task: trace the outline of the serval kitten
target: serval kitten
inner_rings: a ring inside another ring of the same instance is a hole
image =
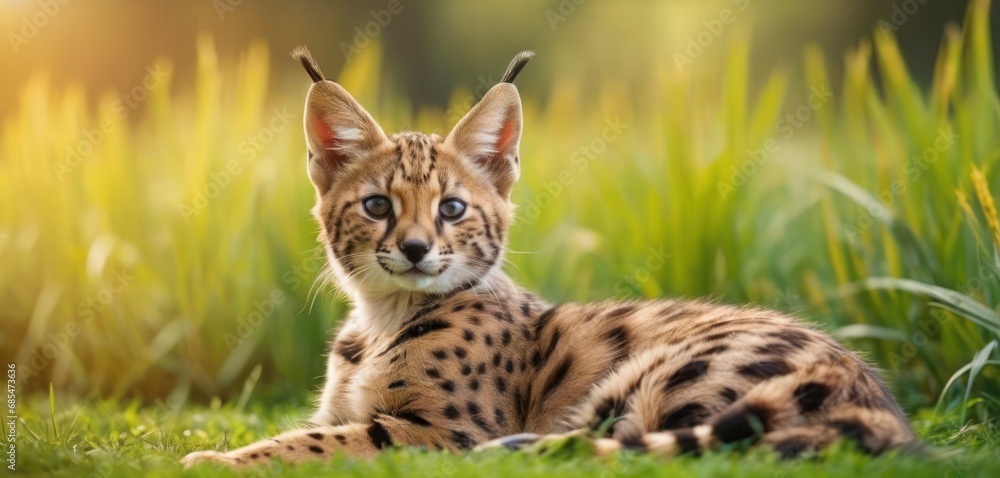
[[[916,443],[905,415],[879,375],[855,354],[821,332],[779,312],[753,307],[736,307],[701,301],[613,301],[555,306],[513,283],[500,268],[514,208],[508,200],[520,173],[521,102],[513,81],[533,53],[517,54],[503,77],[446,136],[409,132],[388,135],[343,87],[325,78],[305,48],[293,52],[313,80],[305,105],[305,137],[308,148],[308,173],[319,198],[313,211],[332,272],[354,306],[331,344],[325,386],[309,428],[288,432],[229,452],[203,451],[186,456],[185,465],[208,461],[243,466],[279,458],[287,462],[328,458],[338,453],[368,458],[391,446],[416,446],[460,452],[483,444],[513,448],[554,441],[573,434],[592,441],[598,455],[629,448],[669,456],[741,441],[767,444],[785,456],[820,449],[835,441],[848,438],[872,454]]]

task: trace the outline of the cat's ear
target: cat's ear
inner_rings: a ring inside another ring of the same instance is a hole
[[[512,189],[519,176],[519,144],[522,128],[522,111],[520,99],[516,87],[508,83],[501,83],[490,89],[486,94],[452,130],[445,139],[445,144],[465,161],[488,176],[498,192],[508,199]]]
[[[388,138],[370,114],[339,84],[325,79],[305,48],[301,47],[293,51],[293,57],[300,60],[314,82],[307,96],[304,117],[305,135],[308,152],[308,174],[317,189],[322,193],[330,188],[337,174],[354,161],[369,155],[388,142]]]
[[[490,89],[483,97],[457,124],[446,138],[444,143],[475,168],[486,174],[496,189],[503,197],[508,198],[519,176],[519,145],[522,129],[522,111],[521,102],[517,88],[511,83],[533,54],[530,50],[518,54],[511,63],[501,82]]]

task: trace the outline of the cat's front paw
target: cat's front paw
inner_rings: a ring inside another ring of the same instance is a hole
[[[186,468],[190,468],[201,463],[208,463],[223,464],[235,468],[240,464],[237,459],[221,452],[213,451],[198,451],[190,453],[180,460],[181,464]]]

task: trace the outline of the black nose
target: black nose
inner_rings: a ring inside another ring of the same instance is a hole
[[[418,239],[410,239],[402,243],[400,247],[401,250],[408,259],[414,264],[418,263],[426,254],[429,251],[430,247],[426,242]]]

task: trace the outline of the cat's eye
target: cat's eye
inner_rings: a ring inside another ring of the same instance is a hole
[[[460,200],[455,198],[451,198],[442,202],[439,207],[439,213],[444,219],[455,220],[461,217],[464,213],[466,209],[466,204]]]
[[[391,203],[388,197],[382,196],[371,196],[363,199],[363,206],[366,212],[372,217],[378,219],[386,217],[391,211]]]

